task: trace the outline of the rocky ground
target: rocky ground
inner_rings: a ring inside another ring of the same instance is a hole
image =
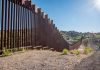
[[[75,65],[75,69],[73,70],[81,70],[79,69],[84,70],[100,70],[100,50],[96,51],[89,57],[82,59],[82,60],[79,64]]]
[[[10,56],[4,57],[0,57],[0,70],[100,70],[100,51],[97,51],[93,53],[86,55],[82,54],[78,55],[70,54],[66,55],[62,55],[60,52],[45,50],[29,50],[31,51],[27,51],[23,53],[16,53]]]

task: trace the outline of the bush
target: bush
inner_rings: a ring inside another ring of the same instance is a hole
[[[12,54],[10,50],[11,49],[7,49],[3,48],[3,51],[2,56],[8,56]]]
[[[80,53],[80,51],[75,49],[70,52],[73,54],[79,55]]]
[[[13,52],[17,52],[18,50],[18,48],[13,48],[12,50]]]
[[[88,47],[85,47],[84,50],[84,54],[87,54],[92,52],[92,48]]]
[[[18,51],[23,51],[24,53],[25,49],[24,47],[20,47],[19,49],[18,47]]]
[[[67,53],[69,52],[68,49],[64,48],[66,49],[63,49],[63,55],[69,54]]]

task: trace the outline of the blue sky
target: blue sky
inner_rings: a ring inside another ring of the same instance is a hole
[[[99,29],[100,25],[100,0],[32,0],[32,2],[36,4],[36,5],[44,10],[44,12],[48,13],[49,17],[50,18],[54,20],[54,24],[56,25],[59,30],[63,30],[68,31],[73,30],[81,32],[100,32],[100,27]]]

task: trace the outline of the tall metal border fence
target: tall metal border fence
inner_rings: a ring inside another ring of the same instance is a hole
[[[36,46],[40,46],[38,45],[44,46],[48,46],[48,48],[53,48],[58,51],[60,51],[64,48],[68,48],[68,44],[63,38],[60,34],[59,30],[55,26],[55,24],[53,24],[53,20],[49,20],[51,19],[49,18],[47,13],[46,15],[41,9],[42,8],[37,8],[33,3],[32,5],[30,0],[0,0],[0,52],[4,49],[2,48],[10,49],[23,47],[27,47],[27,48],[29,47],[34,48]]]

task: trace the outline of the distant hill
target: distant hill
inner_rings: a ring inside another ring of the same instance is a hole
[[[60,32],[63,37],[67,42],[72,43],[77,41],[80,40],[80,39],[83,35],[83,33],[74,31],[60,31]]]
[[[60,31],[61,34],[65,40],[71,44],[72,44],[80,40],[83,35],[84,37],[85,38],[91,38],[96,39],[100,39],[100,33],[95,33],[85,32],[85,33],[74,31]],[[99,41],[99,43],[100,43],[100,42]]]

